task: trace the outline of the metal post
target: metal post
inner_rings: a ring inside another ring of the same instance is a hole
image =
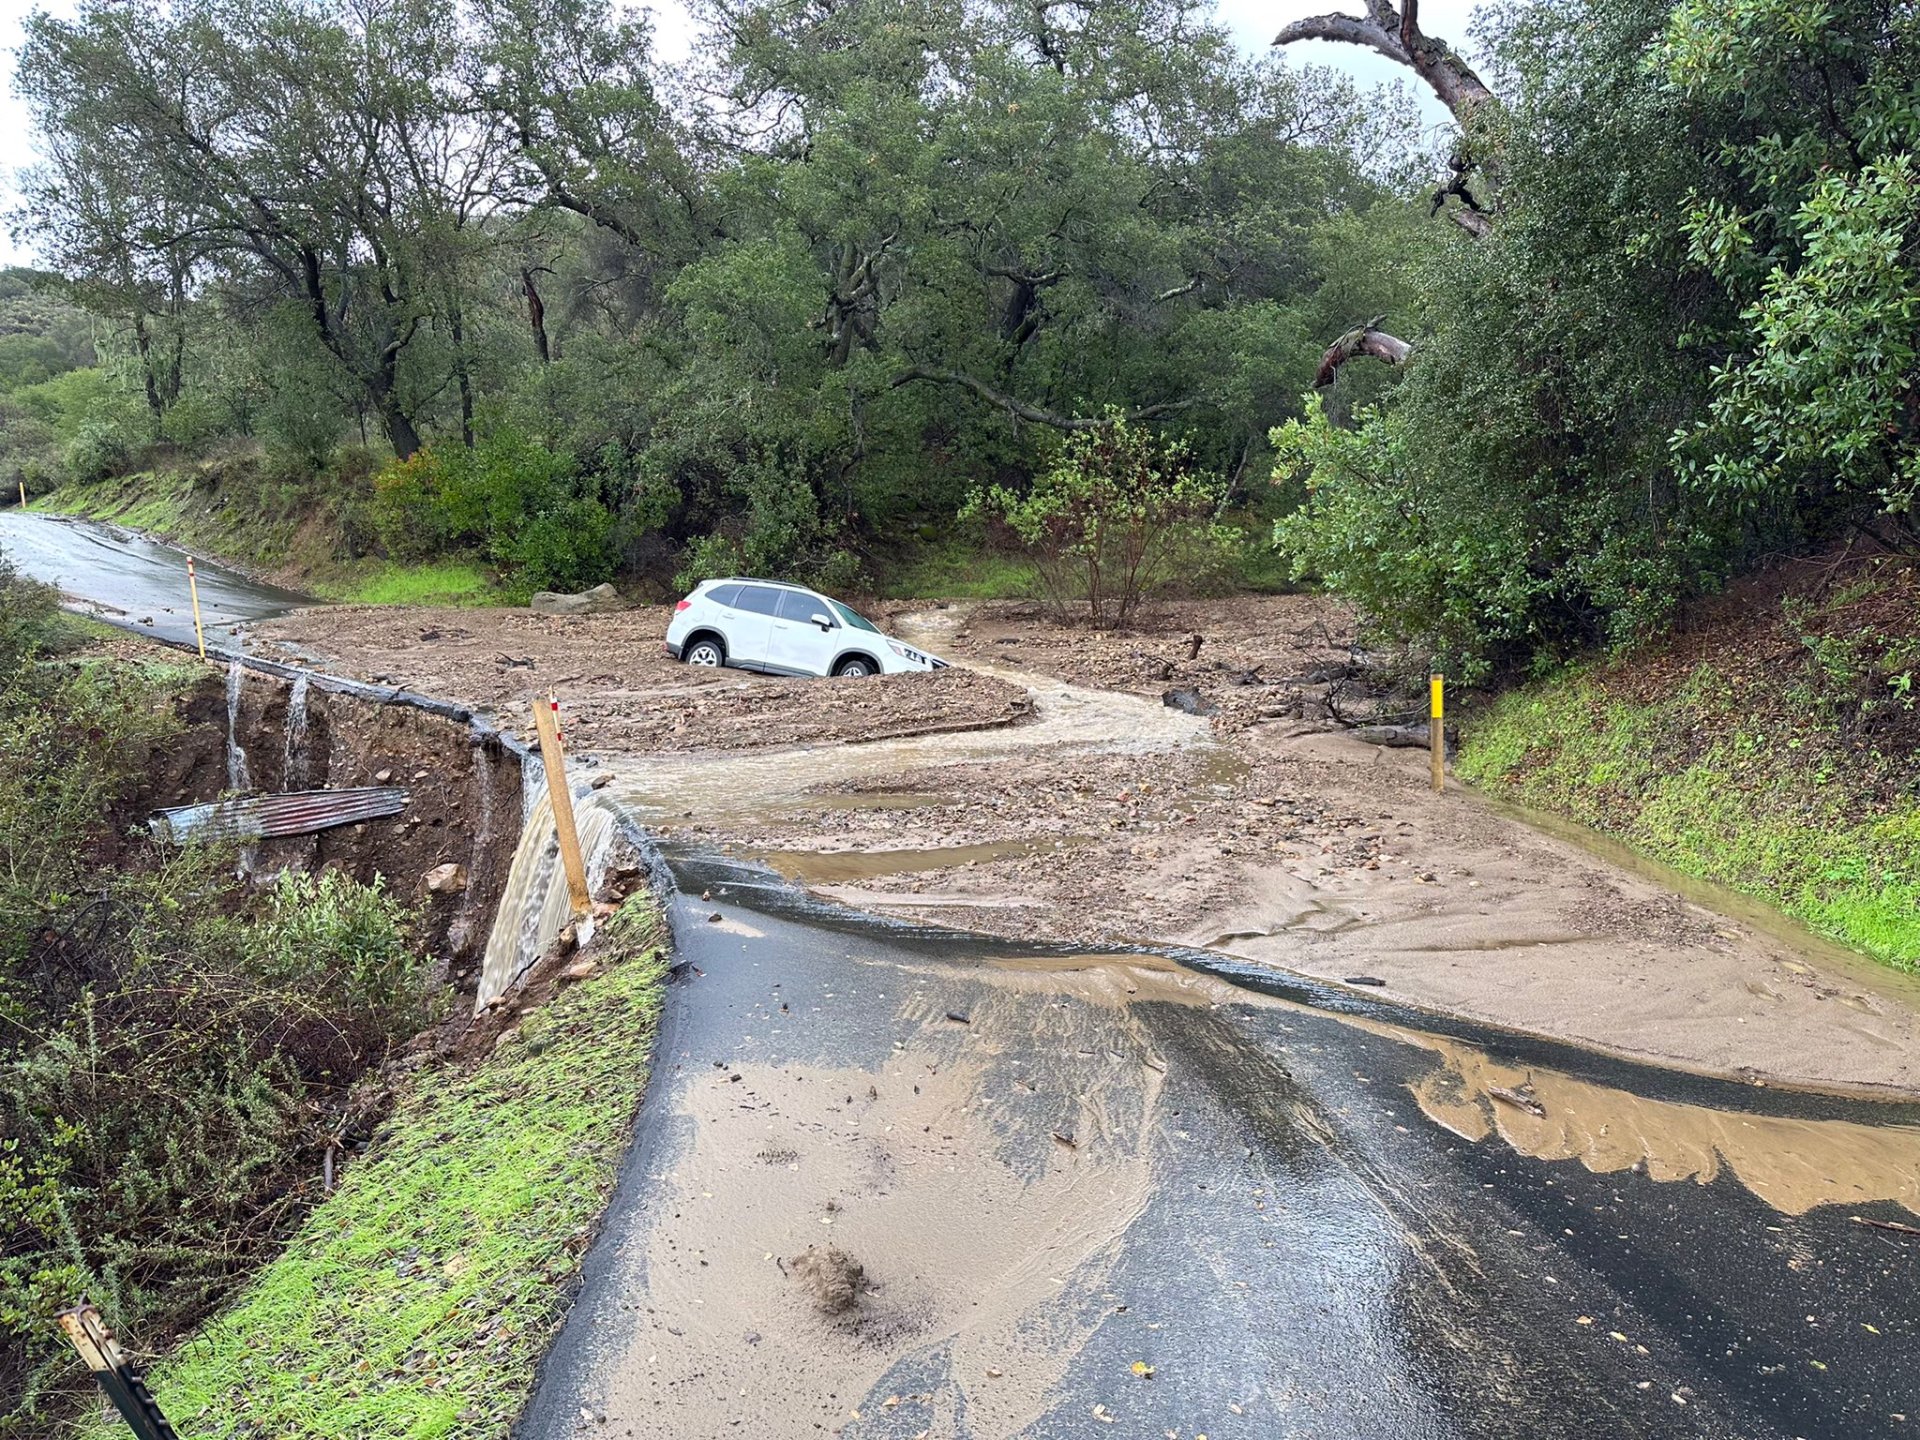
[[[187,558],[187,573],[199,654],[204,661],[207,655],[200,606],[197,589],[197,581],[194,561],[192,557]]]
[[[557,718],[557,702],[550,697],[545,700],[536,697],[532,704],[563,866],[565,870],[572,913],[579,917],[590,912],[591,900],[566,774]]]
[[[124,1358],[98,1311],[92,1304],[82,1299],[79,1305],[60,1313],[57,1318],[64,1332],[106,1394],[139,1440],[178,1440],[177,1434],[152,1397],[137,1370]]]
[[[1429,723],[1432,789],[1437,792],[1443,791],[1445,787],[1444,677],[1441,673],[1435,672],[1430,675],[1430,719]]]

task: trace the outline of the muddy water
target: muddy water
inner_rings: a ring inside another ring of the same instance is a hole
[[[490,933],[474,1004],[476,1015],[539,958],[573,917],[551,799],[537,765],[529,764],[528,770],[540,783],[528,782],[526,817]],[[599,888],[617,835],[617,811],[592,790],[582,790],[574,799],[575,818],[590,891]],[[592,921],[584,918],[576,922],[582,944],[591,937]]]
[[[1436,1027],[1375,1000],[1267,976],[1253,992],[1164,955],[1041,950],[875,922],[817,906],[767,872],[687,855],[675,917],[682,972],[620,1191],[522,1434],[962,1436],[1462,1437],[1869,1437],[1901,1435],[1920,1408],[1912,1236],[1855,1222],[1920,1220],[1920,1112],[1713,1081],[1451,1022]],[[865,1265],[866,1282],[851,1316],[822,1315],[790,1272],[795,1255],[831,1242]]]
[[[985,863],[1061,849],[1077,841],[1047,838],[1033,840],[992,842],[954,846],[891,850],[800,850],[763,849],[742,851],[742,858],[766,866],[788,879],[803,884],[836,885],[884,876]]]

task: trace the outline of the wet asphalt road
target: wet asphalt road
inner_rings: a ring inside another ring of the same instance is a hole
[[[623,1180],[520,1435],[1089,1436],[1442,1440],[1442,1436],[1859,1440],[1920,1434],[1920,1238],[1852,1219],[1914,1224],[1920,1199],[1920,1111],[1702,1079],[1398,1010],[1380,999],[1267,976],[1260,995],[1142,957],[1092,957],[889,926],[815,905],[760,871],[683,856],[674,911],[681,970]],[[1484,1068],[1536,1078],[1555,1108],[1580,1097],[1593,1146],[1648,1150],[1633,1166],[1531,1157],[1495,1129],[1472,1141],[1472,1116],[1547,1125],[1459,1087]],[[812,1309],[784,1262],[829,1237],[866,1264],[866,1292],[851,1318]],[[1692,1134],[1718,1133],[1742,1160],[1710,1181],[1656,1178]]]
[[[186,553],[147,537],[101,523],[9,509],[0,511],[0,553],[24,574],[59,588],[70,602],[112,623],[179,643],[192,644],[195,638],[186,574]],[[234,626],[287,613],[312,602],[310,598],[258,583],[215,563],[196,563],[200,605],[209,643],[232,644]]]

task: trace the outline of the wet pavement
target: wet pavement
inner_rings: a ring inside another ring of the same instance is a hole
[[[23,574],[59,588],[70,604],[110,623],[177,643],[194,644],[195,636],[183,551],[134,532],[98,522],[8,509],[0,512],[0,553]],[[201,561],[195,563],[201,608],[209,645],[230,646],[236,643],[234,628],[316,603],[311,598],[266,585],[217,564]]]
[[[1403,1009],[1358,988],[1328,987],[1200,955],[1086,955],[893,925],[817,904],[762,869],[686,854],[676,859],[678,971],[633,1152],[521,1435],[956,1437],[1012,1435],[1440,1440],[1444,1437],[1790,1437],[1860,1440],[1920,1433],[1920,1303],[1913,1286],[1920,1220],[1920,1110],[1701,1078]],[[866,1268],[852,1314],[823,1315],[790,1272],[805,1247],[837,1244]]]

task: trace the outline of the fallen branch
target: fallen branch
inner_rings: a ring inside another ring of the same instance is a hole
[[[1395,367],[1406,363],[1412,348],[1411,344],[1377,328],[1385,316],[1381,315],[1341,335],[1324,353],[1313,380],[1314,389],[1323,389],[1333,383],[1340,368],[1357,356],[1373,358]]]
[[[1116,417],[1111,415],[1095,417],[1069,416],[1033,405],[997,389],[970,375],[931,367],[916,366],[896,377],[888,388],[897,388],[919,381],[952,384],[967,389],[1018,418],[1066,431],[1094,430],[1108,426]],[[1157,403],[1119,414],[1116,418],[1129,423],[1156,418],[1190,408],[1198,402],[1190,399],[1176,402]]]

